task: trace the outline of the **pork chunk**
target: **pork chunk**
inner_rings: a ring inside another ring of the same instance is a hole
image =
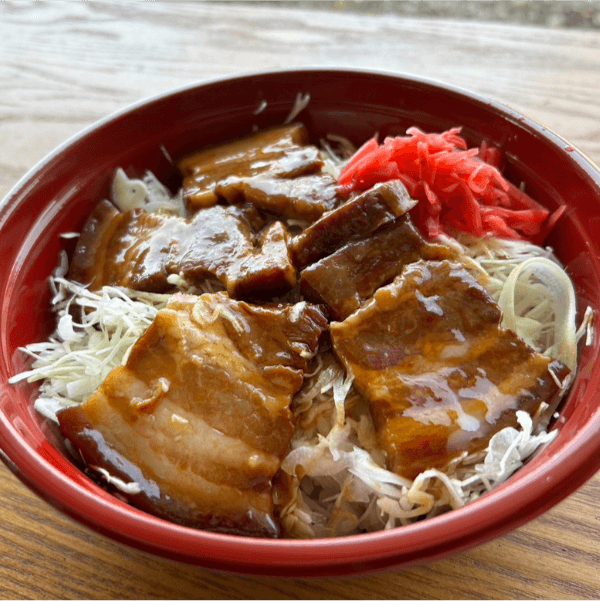
[[[414,227],[408,215],[404,215],[390,224],[383,227],[363,239],[350,242],[338,250],[304,269],[301,273],[300,286],[305,297],[309,300],[326,305],[332,317],[337,320],[342,320],[358,309],[365,300],[369,299],[378,288],[390,282],[393,278],[401,273],[405,265],[422,259],[431,260],[440,260],[453,258],[454,252],[447,246],[426,242]]]
[[[255,231],[265,223],[253,207],[215,206],[201,211],[190,221],[178,217],[147,213],[140,209],[120,213],[106,200],[96,208],[83,229],[71,266],[70,278],[96,289],[104,285],[117,285],[150,292],[167,292],[173,288],[168,279],[169,275],[183,276],[194,285],[200,283],[207,277],[214,277],[221,281],[232,297],[260,295],[274,291],[284,292],[296,285],[296,274],[288,247],[289,235],[285,226],[280,222],[274,222],[260,233]]]
[[[184,177],[183,188],[185,201],[191,213],[201,208],[214,205],[222,198],[231,203],[249,202],[262,209],[284,217],[313,221],[337,204],[338,200],[335,178],[322,172],[323,162],[318,148],[308,144],[308,134],[303,124],[291,124],[265,130],[239,140],[203,150],[181,160],[178,166]]]
[[[435,262],[420,261],[409,265],[390,285],[379,289],[370,300],[344,321],[331,323],[332,344],[335,353],[355,379],[355,386],[369,401],[380,444],[387,454],[389,468],[402,476],[413,478],[427,468],[445,468],[449,461],[465,451],[471,452],[484,449],[493,434],[503,427],[516,424],[516,410],[524,410],[534,414],[542,402],[550,402],[559,391],[550,369],[561,379],[569,372],[565,366],[533,350],[511,331],[501,327],[501,311],[491,297],[461,265],[447,261]]]
[[[63,433],[77,447],[88,466],[106,469],[109,474],[127,483],[136,482],[140,492],[127,494],[129,502],[143,510],[182,524],[218,532],[274,537],[280,532],[273,510],[272,481],[289,446],[294,427],[289,406],[294,394],[300,389],[309,359],[316,351],[319,338],[327,323],[318,307],[304,303],[263,307],[232,300],[224,292],[195,297],[175,296],[133,347],[125,365],[113,369],[98,390],[84,404],[59,411],[58,417]]]
[[[292,252],[295,265],[300,269],[335,251],[349,242],[364,238],[380,227],[395,220],[416,205],[416,201],[410,199],[405,187],[400,181],[390,181],[376,185],[365,193],[347,201],[326,214],[295,237],[292,243]]]

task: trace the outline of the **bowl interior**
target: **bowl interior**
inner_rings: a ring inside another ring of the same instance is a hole
[[[600,246],[596,234],[600,226],[600,173],[580,152],[542,126],[504,106],[458,90],[428,82],[379,73],[307,70],[288,73],[267,73],[208,83],[158,97],[112,116],[72,139],[35,167],[19,182],[0,207],[3,262],[0,268],[0,370],[0,442],[7,464],[41,495],[77,519],[110,536],[163,555],[205,566],[265,573],[326,574],[355,572],[429,559],[485,541],[523,523],[569,494],[600,466],[600,415],[598,407],[598,339],[582,350],[580,373],[561,411],[559,436],[506,485],[469,507],[435,519],[437,543],[422,541],[429,525],[418,524],[388,533],[361,536],[361,545],[350,553],[337,541],[250,541],[181,528],[133,510],[100,489],[69,463],[57,434],[33,411],[34,385],[8,386],[7,378],[27,367],[18,347],[46,338],[53,329],[47,278],[55,267],[59,251],[73,243],[59,238],[62,232],[79,231],[94,205],[109,194],[110,179],[117,166],[134,176],[150,170],[175,191],[181,182],[172,161],[201,147],[249,133],[253,128],[282,123],[291,111],[297,94],[310,94],[310,102],[297,118],[306,124],[315,143],[330,133],[344,135],[358,146],[372,136],[400,135],[413,124],[427,131],[439,131],[460,125],[470,146],[486,141],[502,149],[505,174],[515,183],[525,182],[528,193],[550,209],[566,203],[569,208],[549,238],[576,287],[581,315],[587,305],[598,311],[600,302]],[[81,507],[84,498],[97,507],[95,516]],[[134,532],[142,522],[149,530],[144,537]],[[272,557],[273,544],[283,549],[279,558]],[[550,475],[560,490],[543,483]],[[462,518],[468,523],[469,540],[465,540]],[[261,549],[270,549],[268,556],[260,556]],[[293,571],[293,562],[305,565]]]

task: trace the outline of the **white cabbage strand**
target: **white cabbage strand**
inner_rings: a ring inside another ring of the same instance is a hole
[[[134,209],[142,208],[149,212],[163,212],[180,216],[186,215],[181,192],[173,197],[169,191],[156,177],[152,172],[147,171],[141,179],[129,178],[121,167],[115,171],[111,187],[111,198],[116,207],[124,212]]]
[[[52,278],[52,287],[56,292],[53,303],[57,311],[58,322],[55,334],[48,341],[29,345],[21,350],[34,359],[31,369],[14,376],[8,381],[12,384],[24,380],[31,382],[42,381],[39,396],[35,403],[35,408],[46,417],[56,421],[56,411],[65,406],[85,401],[100,385],[112,369],[122,363],[130,348],[152,322],[159,308],[166,304],[166,295],[138,293],[108,286],[97,292],[90,292],[85,287],[60,277]],[[75,321],[70,311],[72,304],[79,305],[80,322]]]
[[[531,337],[527,335],[528,319],[521,317],[517,308],[516,294],[519,285],[524,285],[526,290],[517,296],[527,299],[527,289],[533,290],[537,286],[536,279],[547,289],[554,314],[554,343],[544,352],[563,363],[574,373],[577,367],[576,310],[576,304],[575,293],[571,281],[562,268],[548,258],[536,257],[527,260],[512,270],[502,289],[498,302],[503,314],[503,326],[514,331],[526,340]]]

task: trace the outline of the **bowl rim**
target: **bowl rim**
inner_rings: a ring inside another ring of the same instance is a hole
[[[10,201],[41,168],[84,137],[114,120],[143,107],[199,88],[236,80],[242,80],[265,76],[279,76],[287,74],[356,74],[385,77],[439,88],[445,91],[464,96],[482,104],[486,104],[512,121],[528,126],[538,134],[550,139],[556,144],[564,144],[573,149],[572,156],[582,169],[598,181],[599,166],[579,148],[539,121],[514,108],[509,104],[456,85],[447,83],[440,79],[423,77],[407,73],[376,69],[345,67],[315,67],[307,66],[284,69],[272,69],[238,73],[198,80],[144,97],[110,112],[71,135],[34,164],[25,174],[21,176],[0,201],[0,218]]]
[[[119,502],[91,492],[45,461],[24,440],[0,411],[0,457],[22,481],[44,499],[81,523],[109,537],[160,556],[219,570],[269,575],[308,576],[338,575],[387,569],[400,564],[406,566],[443,557],[488,541],[529,521],[562,500],[593,475],[600,467],[600,406],[583,428],[566,445],[560,459],[552,454],[543,464],[529,463],[528,476],[501,486],[462,508],[434,518],[392,530],[326,539],[301,540],[293,539],[261,539],[213,533],[187,528],[162,520]],[[573,145],[537,121],[503,103],[442,81],[389,71],[348,68],[310,68],[277,69],[217,77],[194,82],[144,98],[117,110],[89,125],[70,137],[45,156],[23,175],[0,202],[0,228],[11,213],[26,199],[28,187],[35,185],[35,174],[82,139],[114,120],[148,106],[195,90],[236,80],[250,80],[257,77],[279,77],[297,73],[361,75],[389,78],[437,88],[486,105],[506,119],[515,122],[557,146]],[[576,147],[570,156],[600,188],[600,169]],[[10,394],[10,385],[0,383],[2,393]],[[567,469],[567,463],[578,465],[574,473]],[[532,482],[538,486],[535,496],[530,491]],[[569,486],[556,486],[567,480]]]

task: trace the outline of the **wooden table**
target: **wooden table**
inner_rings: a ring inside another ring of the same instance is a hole
[[[405,19],[285,8],[183,3],[96,4],[92,2],[11,4],[0,4],[0,68],[2,87],[0,98],[0,192],[3,196],[27,169],[62,141],[99,118],[136,100],[205,78],[266,69],[305,66],[353,66],[410,73],[465,87],[512,105],[549,126],[600,162],[600,32],[477,23],[473,21]],[[0,469],[0,597],[5,598],[496,598],[600,598],[600,478],[599,474],[552,511],[503,538],[448,559],[400,572],[342,579],[292,580],[224,575],[161,560],[118,545],[69,520],[36,497],[1,464]]]

